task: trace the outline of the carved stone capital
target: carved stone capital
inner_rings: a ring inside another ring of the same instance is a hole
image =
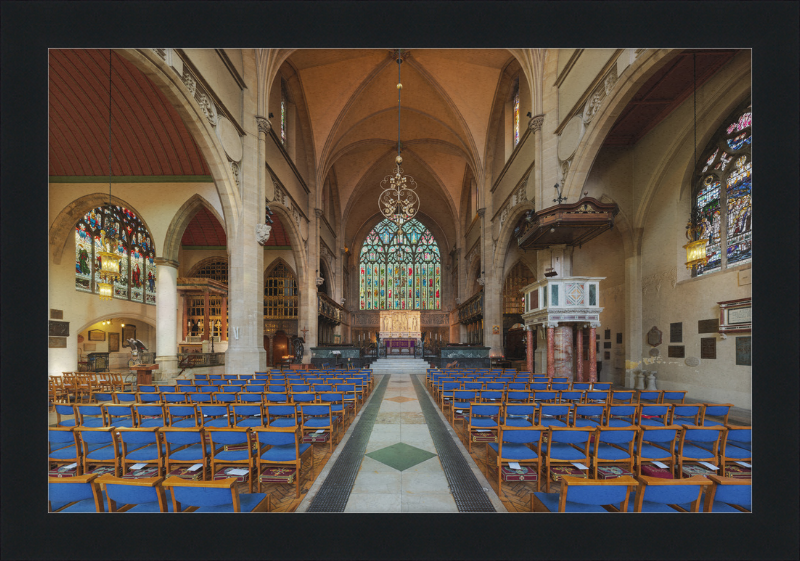
[[[540,131],[542,127],[544,119],[544,114],[543,114],[532,117],[529,123],[528,128],[533,132]]]
[[[601,327],[601,323],[599,322],[590,322],[590,324],[589,324],[591,328],[597,329]]]
[[[478,215],[482,218],[484,217],[486,211],[485,207],[477,210]]]
[[[262,246],[266,244],[270,236],[272,226],[265,224],[256,224],[256,241]]]
[[[325,279],[322,277],[317,277],[315,280],[317,286],[321,286],[324,282]]]
[[[172,267],[177,269],[179,267],[179,263],[176,261],[168,259],[161,257],[156,257],[154,260],[156,265],[160,265]]]
[[[323,209],[318,208],[314,208],[316,217],[321,217],[324,213]]]
[[[260,133],[268,134],[271,130],[272,126],[270,121],[266,118],[261,116],[256,116],[255,118],[257,122],[257,126]]]

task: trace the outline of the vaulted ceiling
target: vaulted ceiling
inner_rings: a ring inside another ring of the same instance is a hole
[[[198,147],[175,110],[156,86],[129,62],[115,53],[109,64],[109,50],[65,50],[51,49],[49,56],[49,176],[109,176],[109,117],[111,121],[111,173],[116,176],[164,176],[209,175],[210,171]],[[109,76],[111,76],[111,106],[109,110]]]
[[[422,212],[438,224],[449,240],[455,240],[464,174],[467,165],[479,176],[486,164],[484,160],[491,112],[502,70],[513,58],[509,51],[498,49],[477,50],[413,49],[408,51],[401,66],[402,98],[400,133],[403,149],[403,171],[417,180]],[[376,219],[381,180],[393,171],[398,139],[398,65],[392,51],[387,49],[297,50],[287,59],[299,75],[309,116],[317,164],[326,173],[335,173],[345,226],[345,237],[348,244],[365,222]]]

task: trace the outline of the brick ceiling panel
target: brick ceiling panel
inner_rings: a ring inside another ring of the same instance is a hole
[[[113,57],[111,122],[112,158],[111,173],[118,176],[156,176],[211,175],[199,148],[177,113],[158,88],[132,64],[115,53]],[[109,176],[109,50],[64,50],[52,49],[49,54],[49,108],[50,176]]]

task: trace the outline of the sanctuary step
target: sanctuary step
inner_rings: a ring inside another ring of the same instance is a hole
[[[402,358],[396,357],[391,358],[380,358],[374,361],[370,366],[374,374],[397,374],[401,375],[422,374],[424,375],[428,369],[432,367],[428,362],[422,359],[407,357]]]

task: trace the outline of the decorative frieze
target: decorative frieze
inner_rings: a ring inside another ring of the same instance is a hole
[[[166,61],[166,48],[153,48],[152,50],[161,58]]]
[[[237,186],[237,187],[240,186],[240,178],[239,180],[240,167],[239,163],[234,161],[229,161],[229,162],[234,179]]]
[[[677,270],[675,266],[672,269],[651,275],[642,278],[642,290],[644,294],[646,294],[654,290],[659,293],[663,283],[668,282],[672,288],[675,288],[677,280],[677,275],[676,277]]]
[[[617,66],[613,65],[602,81],[588,98],[584,107],[583,116],[583,121],[585,125],[589,125],[598,111],[603,101],[612,91],[617,81]]]
[[[532,118],[529,123],[528,128],[533,132],[539,131],[542,129],[544,118],[544,114],[538,115]]]
[[[433,326],[445,326],[455,322],[450,321],[451,312],[430,312],[420,311],[420,323],[423,328]],[[353,313],[353,327],[380,327],[380,311],[363,311]]]
[[[216,106],[211,98],[193,74],[188,65],[184,65],[183,70],[182,80],[212,126],[216,127],[218,119],[218,114]]]
[[[504,207],[500,214],[499,221],[500,230],[502,230],[504,224],[508,217],[517,206],[527,201],[526,190],[527,183],[530,176],[529,174],[521,184],[504,206]]]
[[[270,132],[272,127],[271,123],[267,118],[260,116],[256,116],[255,118],[257,122],[257,127],[259,132],[268,135]]]

